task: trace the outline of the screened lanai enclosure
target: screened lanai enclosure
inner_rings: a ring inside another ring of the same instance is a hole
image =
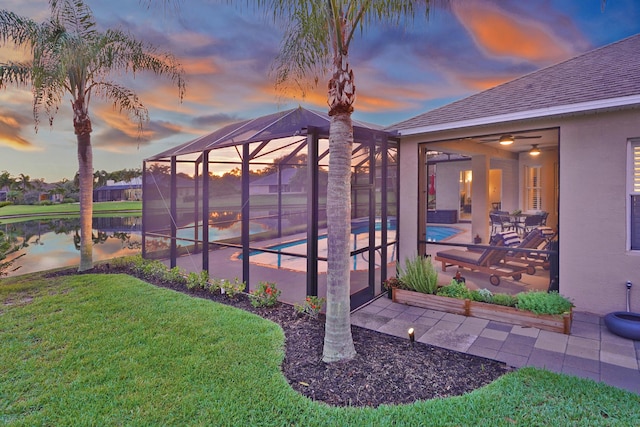
[[[323,113],[297,108],[230,125],[146,159],[143,166],[143,257],[163,260],[171,267],[177,266],[188,272],[208,271],[211,278],[245,281],[248,290],[254,290],[260,282],[274,282],[282,291],[281,300],[291,303],[301,303],[307,295],[325,296],[327,263],[326,213],[327,181],[330,154],[328,148],[329,116]],[[354,137],[351,182],[344,182],[351,187],[351,304],[354,308],[382,292],[382,281],[395,274],[398,189],[397,140],[379,127],[354,120]]]

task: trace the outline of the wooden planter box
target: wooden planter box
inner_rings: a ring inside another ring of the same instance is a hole
[[[540,315],[515,308],[485,303],[427,294],[393,288],[393,302],[440,311],[507,323],[525,327],[532,327],[559,333],[570,334],[572,317],[572,312],[561,315]]]
[[[434,310],[463,315],[468,315],[468,300],[463,300],[411,291],[401,289],[393,288],[393,294],[392,298],[393,302],[430,309]]]

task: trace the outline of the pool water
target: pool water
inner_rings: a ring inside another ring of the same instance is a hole
[[[426,237],[427,242],[438,242],[453,236],[461,232],[461,230],[455,227],[443,226],[427,226]]]
[[[306,253],[307,239],[299,239],[275,245],[268,246],[268,250],[286,252],[286,254],[280,253],[266,252],[259,250],[250,251],[250,258],[252,263],[271,266],[278,268],[287,268],[293,270],[302,271],[306,271]],[[428,241],[439,241],[455,235],[463,231],[457,228],[446,226],[429,226],[427,229],[427,237]],[[363,232],[358,229],[359,233],[354,233],[352,239],[352,246],[354,250],[368,244],[368,238],[364,233],[362,238],[357,237]],[[354,255],[352,269],[355,270],[366,268],[368,265],[367,259],[361,255]],[[320,257],[326,257],[326,234],[318,237],[319,250]],[[319,263],[319,271],[322,272],[326,271],[326,262]],[[391,235],[390,240],[395,238],[395,230],[390,230]],[[237,254],[237,259],[241,259],[243,255]],[[376,239],[376,245],[381,243]],[[380,256],[377,252],[376,257]]]

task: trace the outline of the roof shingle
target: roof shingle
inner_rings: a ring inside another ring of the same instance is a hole
[[[402,131],[409,129],[484,118],[501,115],[602,100],[616,98],[640,95],[640,33],[617,42],[588,52],[560,63],[544,68],[521,77],[390,126],[387,129]]]

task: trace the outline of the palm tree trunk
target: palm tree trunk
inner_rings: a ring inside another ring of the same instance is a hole
[[[351,359],[356,355],[351,332],[350,309],[350,269],[349,264],[351,224],[351,156],[353,141],[353,127],[351,118],[352,104],[355,98],[355,87],[353,83],[353,74],[349,68],[346,52],[337,55],[334,61],[334,74],[329,84],[330,122],[329,150],[330,154],[327,195],[328,251],[327,288],[327,306],[323,355],[323,361],[332,362]]]
[[[83,132],[77,134],[79,173],[80,205],[80,230],[81,234],[80,251],[80,260],[79,271],[84,271],[93,268],[92,249],[93,244],[92,239],[93,194],[93,179],[92,150],[89,132]]]

